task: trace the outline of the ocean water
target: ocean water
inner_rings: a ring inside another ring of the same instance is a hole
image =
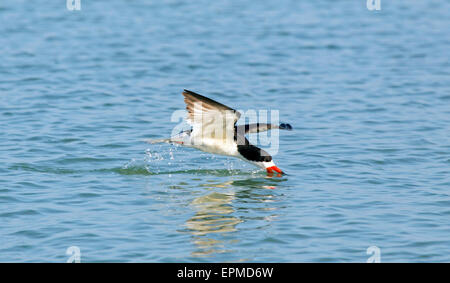
[[[450,2],[443,0],[417,1],[381,1],[381,11],[368,11],[365,0],[349,1],[223,1],[81,1],[81,11],[67,11],[65,1],[34,1],[17,0],[0,2],[0,218],[0,262],[66,262],[70,257],[66,252],[72,245],[79,248],[82,262],[366,262],[372,254],[366,253],[369,246],[379,247],[381,262],[449,262],[450,256]],[[266,109],[279,111],[280,120],[292,124],[294,131],[280,131],[279,149],[273,160],[289,174],[283,177],[271,176],[239,160],[166,144],[154,145],[143,143],[142,139],[167,137],[177,123],[171,121],[172,112],[185,108],[181,93],[184,88],[198,92],[237,109]]]

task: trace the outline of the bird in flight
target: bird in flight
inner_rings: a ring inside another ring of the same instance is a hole
[[[292,130],[292,126],[286,123],[274,124],[259,123],[240,125],[235,125],[242,114],[227,106],[194,92],[184,89],[183,94],[187,112],[186,122],[191,126],[191,129],[183,131],[167,139],[147,140],[145,141],[152,144],[164,142],[179,144],[183,146],[191,147],[206,152],[239,158],[266,170],[269,175],[275,173],[282,174],[286,174],[274,164],[272,157],[268,152],[250,143],[246,137],[246,134],[262,132],[272,129],[277,129]]]

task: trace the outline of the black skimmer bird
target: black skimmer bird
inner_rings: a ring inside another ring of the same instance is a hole
[[[256,133],[273,129],[277,129],[292,130],[291,125],[286,123],[274,124],[264,124],[260,123],[241,125],[237,126],[236,122],[240,119],[241,113],[227,106],[189,90],[184,90],[183,94],[186,105],[187,113],[187,122],[191,125],[191,129],[183,131],[176,135],[168,139],[148,140],[145,141],[152,144],[164,142],[173,143],[198,149],[202,151],[221,155],[237,157],[257,166],[267,170],[270,175],[276,172],[280,175],[285,173],[275,165],[271,155],[264,150],[250,143],[245,136],[247,134]]]

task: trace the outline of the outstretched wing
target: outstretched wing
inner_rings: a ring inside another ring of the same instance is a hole
[[[241,114],[235,110],[225,105],[194,92],[188,90],[184,90],[182,94],[184,95],[184,99],[188,113],[187,121],[192,124],[194,124],[196,119],[201,118],[208,115],[222,114],[227,113],[232,115],[236,122],[240,118]],[[195,117],[199,115],[203,116],[201,117]],[[200,109],[195,109],[197,107]]]
[[[258,123],[252,123],[254,124],[249,124],[241,125],[237,126],[237,132],[241,134],[259,133],[260,132],[267,131],[273,129],[278,129],[287,130],[291,131],[293,129],[291,125],[287,123],[274,124]]]
[[[183,94],[186,107],[188,113],[187,118],[187,122],[193,126],[193,130],[192,132],[193,136],[201,136],[201,139],[229,139],[234,137],[234,127],[241,115],[239,112],[227,106],[189,90],[184,90]]]

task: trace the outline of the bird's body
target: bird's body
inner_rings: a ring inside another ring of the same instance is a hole
[[[291,130],[293,128],[288,124],[282,124],[278,125],[270,124],[255,124],[236,126],[236,122],[240,118],[241,114],[233,109],[201,95],[191,91],[185,90],[183,94],[185,98],[186,108],[188,112],[187,122],[193,127],[189,130],[183,131],[175,135],[168,139],[152,140],[147,141],[151,143],[168,142],[190,147],[209,153],[235,157],[239,158],[259,167],[266,169],[268,173],[276,172],[283,175],[283,173],[274,163],[271,156],[265,151],[249,143],[244,134],[255,133],[268,130],[275,128]]]

